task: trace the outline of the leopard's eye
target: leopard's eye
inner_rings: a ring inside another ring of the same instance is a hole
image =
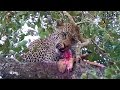
[[[68,33],[66,32],[62,32],[62,36],[65,40],[66,38]]]

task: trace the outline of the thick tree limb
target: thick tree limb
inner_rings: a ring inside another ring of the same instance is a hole
[[[85,62],[82,62],[78,64],[77,62],[76,66],[75,64],[73,70],[70,72],[61,73],[59,72],[57,67],[57,63],[52,61],[53,62],[44,62],[30,63],[26,62],[28,63],[19,62],[13,59],[1,58],[0,59],[0,76],[4,79],[80,79],[83,72],[89,72],[91,70],[95,70],[97,74],[98,72],[100,77],[102,70],[103,72],[104,68],[94,66],[88,65],[90,64],[85,64]],[[88,78],[92,78],[90,75]]]

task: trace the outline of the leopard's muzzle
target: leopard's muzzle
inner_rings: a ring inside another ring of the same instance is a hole
[[[57,49],[61,52],[63,52],[69,49],[70,47],[71,46],[67,46],[63,43],[64,44],[58,43],[56,46]]]

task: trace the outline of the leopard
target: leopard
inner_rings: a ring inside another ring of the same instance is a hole
[[[58,20],[57,25],[53,33],[46,38],[42,39],[38,39],[32,42],[28,47],[28,52],[24,53],[22,56],[22,58],[24,62],[51,62],[55,61],[57,63],[57,67],[59,71],[59,72],[63,73],[67,70],[68,71],[72,71],[74,66],[78,63],[78,61],[83,59],[85,59],[81,57],[82,53],[78,51],[81,51],[76,49],[82,49],[77,47],[85,45],[87,45],[85,39],[80,36],[80,32],[79,27],[71,23],[64,23],[59,21]],[[87,63],[97,66],[104,67],[102,64],[102,66],[96,63],[87,61],[88,62],[84,61]],[[66,52],[69,57],[69,59],[66,55]],[[80,57],[77,57],[77,53],[78,55]],[[89,55],[85,55],[85,57],[87,56]],[[89,43],[88,40],[87,43]],[[71,56],[72,54],[72,58]]]
[[[57,21],[57,24],[53,33],[51,34],[46,38],[42,39],[38,39],[32,42],[28,47],[28,52],[25,53],[21,56],[24,62],[38,62],[45,61],[43,62],[57,61],[61,58],[61,54],[67,50],[70,49],[74,55],[75,53],[73,52],[75,52],[72,48],[78,40],[79,37],[78,33],[79,35],[79,31],[78,27],[77,27],[71,23],[66,23],[59,21]]]

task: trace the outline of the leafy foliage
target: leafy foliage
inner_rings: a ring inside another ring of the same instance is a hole
[[[88,46],[87,49],[93,52],[89,58],[88,59],[92,61],[97,61],[101,63],[103,63],[107,65],[105,72],[104,78],[111,78],[115,79],[120,78],[120,31],[120,12],[118,11],[69,11],[69,12],[73,17],[75,19],[76,23],[78,23],[80,27],[80,31],[83,33],[84,37],[89,38],[93,38],[91,39],[95,42],[92,44]],[[65,22],[69,22],[68,21],[67,17],[63,15],[61,11],[0,11],[0,54],[11,57],[12,55],[17,58],[18,57],[24,52],[27,51],[27,47],[26,45],[30,42],[25,40],[25,37],[29,35],[34,36],[39,36],[40,38],[44,38],[46,37],[53,32],[52,26],[53,27],[54,26],[54,22],[58,19],[64,19]],[[25,32],[23,29],[23,27],[26,23],[27,25],[27,26],[32,28],[33,29],[28,29],[26,33]],[[84,72],[83,77],[84,78],[86,78],[86,74]],[[93,76],[95,76],[94,70],[93,72]],[[112,65],[109,63],[113,63]],[[37,32],[36,30],[37,28]]]

